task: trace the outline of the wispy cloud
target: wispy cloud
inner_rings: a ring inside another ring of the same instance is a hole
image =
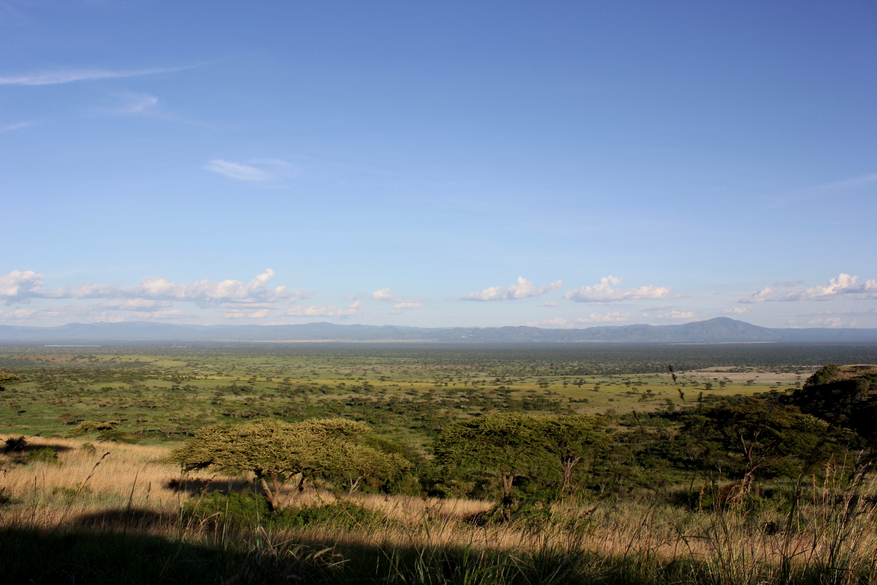
[[[197,65],[172,68],[158,68],[123,71],[115,71],[99,69],[73,69],[37,72],[7,76],[0,76],[0,85],[36,86],[64,84],[81,81],[91,81],[105,79],[131,77],[180,71],[191,68]]]
[[[660,299],[667,298],[671,289],[668,287],[648,286],[626,289],[617,289],[612,287],[621,284],[622,279],[610,276],[601,279],[599,284],[593,285],[570,291],[564,297],[576,302],[587,303],[614,303],[628,300],[647,299]]]
[[[666,320],[693,319],[695,316],[695,311],[685,311],[673,310],[655,314],[651,313],[643,313],[643,317],[651,317]]]
[[[347,308],[338,308],[332,305],[303,307],[299,306],[293,307],[286,311],[286,315],[290,316],[309,317],[323,316],[324,317],[347,317],[362,314],[362,303],[359,301],[351,303]]]
[[[615,312],[606,314],[591,314],[587,317],[570,320],[560,317],[546,320],[526,322],[526,326],[557,328],[573,328],[583,325],[590,325],[602,323],[610,323],[626,321],[630,317],[628,313]]]
[[[773,198],[776,204],[792,204],[804,201],[842,195],[846,191],[877,182],[877,173],[870,173],[828,183],[817,185],[778,195]]]
[[[812,319],[807,324],[816,327],[840,328],[847,327],[854,327],[858,324],[855,320],[851,321],[846,321],[838,317],[827,317],[826,318]]]
[[[487,288],[479,292],[470,293],[460,300],[488,301],[511,300],[515,300],[529,298],[539,296],[545,294],[562,286],[562,281],[558,280],[546,285],[534,286],[532,282],[522,277],[518,277],[517,284],[506,287],[496,286]]]
[[[38,308],[21,308],[9,311],[0,311],[0,321],[7,322],[82,322],[86,323],[105,322],[120,322],[130,318],[138,320],[157,320],[193,318],[194,316],[179,310],[170,308],[143,308],[143,310],[129,310],[129,308],[116,307],[111,303],[100,303],[98,304],[69,304]]]
[[[204,169],[233,179],[258,182],[271,181],[294,175],[296,171],[295,166],[285,161],[277,159],[250,159],[246,164],[218,159],[214,159],[207,162],[203,167]]]
[[[734,307],[736,308],[727,309],[722,312],[725,314],[744,314],[750,312],[751,307]]]
[[[869,279],[862,284],[858,284],[858,276],[841,273],[838,278],[832,278],[827,285],[819,285],[811,287],[803,287],[791,282],[792,286],[784,286],[782,291],[767,287],[737,302],[742,303],[817,301],[824,301],[842,297],[868,299],[877,298],[877,279]]]
[[[0,133],[3,133],[15,130],[32,126],[36,125],[36,122],[30,121],[26,121],[8,125],[4,126],[0,126]]]
[[[262,170],[252,166],[226,161],[219,159],[214,159],[202,166],[206,170],[220,174],[224,176],[240,180],[249,181],[266,181],[270,179],[270,174]]]
[[[127,103],[118,110],[118,113],[127,114],[141,114],[153,109],[157,106],[159,101],[157,97],[147,94],[141,94],[139,95],[131,95],[127,96]]]

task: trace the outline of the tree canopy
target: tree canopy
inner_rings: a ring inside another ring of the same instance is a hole
[[[569,487],[575,467],[583,460],[595,454],[607,440],[602,430],[604,424],[597,418],[577,415],[569,416],[536,416],[517,413],[499,413],[456,422],[445,429],[435,444],[435,454],[438,463],[450,471],[477,478],[498,480],[502,496],[502,502],[507,514],[512,502],[512,490],[517,480],[527,479],[541,484],[558,486],[560,492]]]
[[[258,480],[272,509],[277,507],[280,486],[297,477],[301,481],[306,477],[321,477],[347,483],[352,491],[364,477],[386,482],[407,467],[409,463],[397,453],[390,453],[379,448],[379,443],[372,439],[369,427],[364,423],[338,418],[331,418],[289,423],[276,420],[261,420],[240,425],[224,425],[205,428],[191,441],[173,453],[172,458],[186,470],[209,469],[232,474],[253,473]]]

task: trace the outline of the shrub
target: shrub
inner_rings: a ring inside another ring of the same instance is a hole
[[[292,506],[271,512],[267,501],[263,498],[251,493],[242,494],[238,493],[224,494],[220,492],[214,492],[203,497],[197,502],[191,502],[185,505],[184,513],[200,523],[216,526],[224,525],[238,529],[254,528],[258,526],[273,529],[288,529],[306,526],[324,526],[346,530],[385,524],[390,520],[381,512],[372,510],[350,501],[340,501],[323,506],[303,507]]]
[[[27,440],[24,436],[16,437],[10,437],[5,440],[5,446],[4,451],[8,453],[16,451],[22,451],[27,444]]]
[[[45,447],[28,452],[25,460],[30,463],[60,464],[60,461],[58,460],[56,451],[50,447]]]

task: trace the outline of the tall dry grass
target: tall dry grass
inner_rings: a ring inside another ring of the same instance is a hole
[[[556,503],[538,513],[529,512],[510,524],[474,524],[466,520],[492,507],[489,501],[439,499],[367,494],[344,496],[313,490],[283,492],[284,502],[298,506],[329,506],[344,499],[381,513],[384,522],[341,528],[330,523],[269,531],[261,528],[247,535],[207,525],[181,513],[186,502],[197,500],[204,490],[252,490],[251,481],[203,474],[182,477],[177,466],[165,462],[166,447],[96,443],[90,449],[79,440],[29,437],[28,449],[56,448],[58,463],[28,462],[24,453],[0,455],[0,529],[39,529],[51,534],[85,526],[91,531],[118,530],[113,514],[138,513],[135,529],[177,542],[186,542],[222,551],[246,549],[245,559],[316,563],[334,575],[374,561],[386,578],[405,576],[404,582],[428,582],[429,573],[443,568],[453,558],[453,575],[493,575],[491,582],[513,582],[534,571],[573,581],[658,583],[675,582],[752,585],[763,583],[877,583],[877,491],[862,469],[851,473],[850,466],[831,464],[819,484],[799,485],[794,506],[768,506],[760,510],[727,504],[706,510],[686,510],[656,497],[598,501],[585,504],[573,501]],[[469,582],[489,582],[473,577]]]

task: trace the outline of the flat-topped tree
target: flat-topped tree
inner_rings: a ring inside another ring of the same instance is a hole
[[[0,370],[0,391],[5,391],[5,385],[21,381],[19,377],[13,374]]]
[[[274,510],[278,508],[280,487],[298,476],[300,483],[307,475],[349,480],[351,491],[364,476],[387,480],[409,464],[398,454],[387,453],[366,444],[371,432],[365,423],[338,418],[288,423],[275,420],[261,420],[240,425],[213,426],[200,430],[195,439],[172,453],[172,459],[181,464],[184,470],[212,469],[229,474],[253,473],[259,482],[270,508]]]
[[[545,417],[538,420],[546,439],[546,450],[552,454],[556,465],[559,465],[562,475],[560,492],[564,493],[573,486],[573,474],[583,461],[593,460],[601,452],[605,451],[608,445],[607,420],[595,417],[583,415]]]
[[[515,413],[501,413],[488,415],[453,423],[446,428],[435,444],[435,452],[438,462],[447,468],[459,470],[473,477],[499,479],[504,517],[509,520],[512,504],[512,493],[516,480],[523,478],[546,485],[560,485],[560,494],[571,486],[574,471],[581,462],[594,456],[607,442],[605,423],[596,418],[578,415],[566,416],[538,416]]]
[[[447,467],[465,470],[470,474],[499,478],[505,517],[510,515],[512,488],[516,478],[523,477],[543,476],[549,468],[550,454],[546,448],[545,437],[535,417],[514,413],[485,415],[477,418],[452,423],[442,433],[435,445],[435,452],[438,462]]]

